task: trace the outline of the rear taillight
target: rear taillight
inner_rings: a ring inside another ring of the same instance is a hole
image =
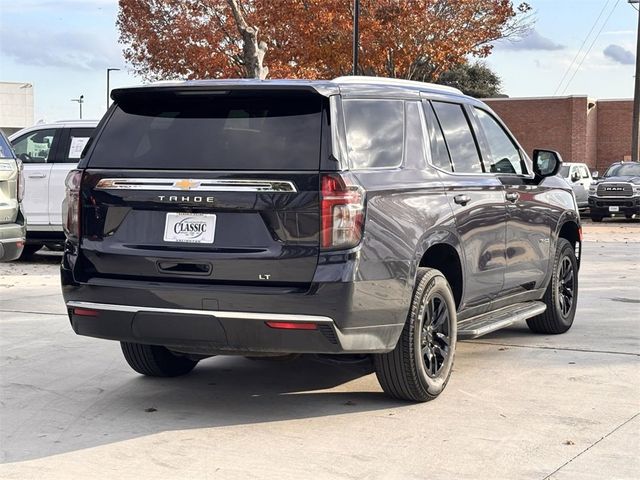
[[[63,226],[65,233],[68,238],[80,238],[81,231],[80,230],[81,211],[80,192],[82,177],[82,171],[78,170],[71,170],[67,176],[65,182],[66,190],[66,194],[63,206]]]
[[[345,249],[355,247],[361,240],[364,221],[364,211],[365,191],[353,178],[347,175],[335,174],[326,174],[321,177],[321,248],[326,249]]]
[[[18,171],[17,194],[17,198],[18,202],[19,202],[23,201],[25,188],[24,169],[21,161],[18,164]]]

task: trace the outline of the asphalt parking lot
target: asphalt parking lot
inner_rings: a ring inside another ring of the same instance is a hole
[[[40,254],[32,261],[0,265],[0,445],[2,458],[1,479],[56,478],[263,478],[544,479],[632,479],[640,473],[640,221],[593,224],[586,220],[578,313],[573,329],[561,336],[532,335],[522,324],[458,346],[454,374],[445,392],[435,401],[423,405],[390,401],[381,391],[374,376],[361,368],[320,364],[304,357],[290,362],[258,361],[223,356],[203,361],[190,376],[173,379],[146,379],[134,373],[125,363],[117,343],[76,336],[70,328],[58,286],[57,266],[59,253]]]

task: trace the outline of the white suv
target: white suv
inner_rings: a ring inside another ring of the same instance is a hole
[[[578,208],[582,210],[588,208],[588,196],[589,188],[594,181],[589,167],[584,163],[576,163],[564,162],[559,171],[558,175],[566,179],[571,186],[575,195]]]
[[[17,156],[24,164],[24,173],[26,185],[23,206],[27,220],[27,242],[23,255],[33,254],[44,245],[58,245],[64,242],[64,234],[62,226],[62,204],[65,194],[65,179],[69,171],[75,168],[83,150],[99,121],[93,120],[77,120],[73,121],[64,121],[48,124],[40,124],[20,130],[9,137]]]

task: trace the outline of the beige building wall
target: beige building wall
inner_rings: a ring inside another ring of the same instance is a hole
[[[23,82],[0,82],[0,127],[7,135],[27,126],[31,126],[34,122],[34,89],[32,84]]]

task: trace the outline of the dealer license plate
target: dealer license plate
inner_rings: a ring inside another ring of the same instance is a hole
[[[214,240],[216,224],[216,214],[181,213],[171,212],[166,214],[164,234],[164,241],[170,242],[197,243],[212,244]]]

